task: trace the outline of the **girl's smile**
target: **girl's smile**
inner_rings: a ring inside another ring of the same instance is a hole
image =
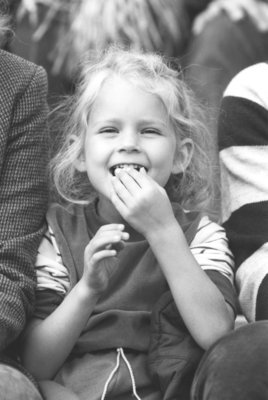
[[[117,164],[109,169],[114,176],[117,169],[123,169],[128,170],[132,168],[138,171],[139,171],[143,168],[146,172],[146,168],[144,166],[137,164]]]

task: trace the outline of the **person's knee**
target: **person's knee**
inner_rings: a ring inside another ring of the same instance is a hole
[[[2,400],[42,400],[42,397],[32,382],[21,372],[15,368],[5,364],[0,364],[0,396]]]
[[[230,333],[213,346],[204,356],[196,372],[192,388],[192,399],[199,400],[207,400],[216,398],[219,400],[229,399],[228,400],[266,399],[268,398],[268,384],[267,380],[268,368],[268,321],[262,321],[252,324],[248,324]]]

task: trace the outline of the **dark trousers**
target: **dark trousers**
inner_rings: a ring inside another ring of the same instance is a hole
[[[226,336],[214,345],[204,356],[196,372],[192,387],[192,393],[191,400],[268,400],[268,321],[259,321],[259,322],[248,324],[237,329]]]
[[[0,366],[0,400],[42,400],[42,397],[37,388],[30,379],[28,379],[26,375],[19,370],[14,367],[13,366],[1,363]]]

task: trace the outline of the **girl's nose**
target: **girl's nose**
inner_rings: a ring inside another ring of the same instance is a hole
[[[121,133],[120,137],[119,148],[120,151],[132,152],[133,151],[140,151],[139,140],[139,135],[137,132],[130,130],[129,130]]]

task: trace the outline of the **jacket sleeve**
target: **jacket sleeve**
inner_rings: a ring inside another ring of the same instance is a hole
[[[18,88],[17,93],[12,93],[15,85],[10,85],[10,93],[1,93],[1,97],[6,96],[13,96],[12,116],[10,120],[8,132],[3,132],[1,126],[1,142],[3,159],[1,161],[2,166],[0,178],[0,329],[0,350],[2,350],[16,338],[23,328],[27,317],[33,311],[34,303],[34,290],[35,286],[34,263],[37,251],[45,225],[45,213],[47,209],[48,194],[47,177],[48,151],[49,142],[47,124],[47,77],[43,68],[31,65],[30,73],[22,74],[21,84]],[[14,71],[12,65],[10,70]]]
[[[264,83],[268,77],[268,63],[260,63],[243,70],[232,80],[226,90],[222,101],[219,122],[219,141],[221,176],[222,210],[222,219],[230,244],[231,249],[235,257],[236,279],[241,307],[243,312],[249,321],[268,318],[268,178],[268,91]]]

